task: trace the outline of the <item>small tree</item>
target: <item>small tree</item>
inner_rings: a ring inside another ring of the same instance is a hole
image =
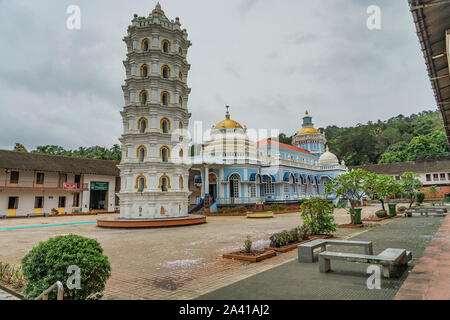
[[[304,202],[301,207],[302,211],[302,215],[303,221],[312,234],[328,234],[336,231],[337,223],[336,225],[335,220],[333,214],[334,208],[333,204],[324,199],[317,197],[312,197]]]
[[[77,266],[80,271],[81,289],[64,289],[64,299],[74,300],[97,299],[101,297],[101,292],[105,289],[105,284],[110,275],[111,268],[107,257],[103,254],[103,250],[99,243],[95,240],[72,234],[61,236],[55,236],[44,242],[41,242],[27,253],[22,260],[23,273],[26,280],[26,285],[24,291],[27,299],[34,299],[57,281],[61,281],[65,286],[69,277],[68,270],[69,266]],[[56,295],[54,292],[49,295],[49,299],[55,299]]]
[[[351,219],[351,224],[356,224],[355,217],[355,203],[359,201],[363,198],[364,194],[364,180],[368,172],[361,169],[356,169],[344,174],[342,174],[334,178],[331,182],[326,185],[326,193],[329,194],[335,193],[337,197],[346,198],[350,199],[350,203],[351,207],[349,212]]]
[[[415,196],[416,198],[416,202],[419,206],[420,205],[424,202],[425,197],[425,193],[423,192],[416,192]]]
[[[400,192],[404,195],[410,199],[409,208],[411,208],[413,203],[415,199],[415,192],[423,186],[422,182],[418,179],[419,175],[417,173],[411,172],[406,172],[401,176],[400,183]]]
[[[363,188],[366,195],[372,198],[380,201],[382,206],[382,210],[386,211],[385,206],[385,200],[390,196],[399,193],[400,187],[396,180],[392,177],[387,175],[381,175],[371,172],[367,172],[364,180],[364,184]]]

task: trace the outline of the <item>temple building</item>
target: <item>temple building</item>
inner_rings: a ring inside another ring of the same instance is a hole
[[[201,205],[206,197],[210,203],[213,211],[217,206],[238,205],[250,205],[260,203],[288,203],[315,196],[325,197],[324,185],[337,175],[348,172],[344,162],[339,163],[338,158],[325,147],[326,140],[323,134],[313,127],[312,118],[307,111],[303,121],[303,128],[294,135],[294,146],[281,143],[272,139],[265,139],[253,142],[247,133],[247,128],[231,118],[228,105],[225,118],[212,127],[209,137],[200,153],[192,157],[191,179],[190,183],[193,192],[190,198],[190,204]]]

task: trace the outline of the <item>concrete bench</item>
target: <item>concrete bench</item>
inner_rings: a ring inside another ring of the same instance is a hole
[[[314,250],[320,247],[321,252],[326,251],[326,245],[357,246],[364,247],[365,254],[369,255],[373,255],[373,247],[371,241],[363,241],[341,240],[318,239],[309,242],[298,245],[298,258],[299,262],[305,262],[310,263],[314,262]]]
[[[374,264],[378,264],[382,266],[382,273],[385,278],[390,278],[393,273],[397,274],[400,270],[404,269],[412,258],[412,253],[403,249],[389,248],[386,249],[378,255],[356,254],[351,253],[331,252],[327,251],[319,253],[319,271],[323,273],[327,272],[331,270],[331,260],[340,260],[350,262]]]

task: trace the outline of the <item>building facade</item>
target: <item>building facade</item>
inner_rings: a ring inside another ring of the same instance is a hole
[[[117,210],[117,199],[115,195],[120,186],[116,162],[99,160],[83,159],[44,155],[32,153],[0,150],[0,216],[26,216],[50,214],[53,208],[60,213],[85,212],[92,210],[99,212],[113,212]]]
[[[119,166],[121,178],[120,206],[121,218],[129,219],[138,218],[159,218],[183,216],[187,215],[188,198],[189,194],[188,185],[189,168],[188,153],[189,139],[185,132],[191,115],[188,111],[187,107],[190,90],[187,85],[188,72],[190,67],[186,59],[188,49],[191,45],[186,30],[181,28],[179,18],[169,21],[158,3],[155,9],[146,17],[135,16],[124,39],[128,53],[125,61],[126,79],[123,88],[125,105],[121,113],[123,121],[123,134],[120,139],[122,146],[122,160]]]
[[[200,196],[190,197],[191,204],[201,203],[206,196],[212,204],[212,210],[219,206],[242,204],[273,203],[288,203],[315,196],[325,197],[324,185],[336,176],[347,171],[344,163],[339,163],[337,157],[324,147],[325,137],[312,126],[311,117],[307,116],[308,132],[296,134],[297,141],[309,141],[311,132],[314,131],[316,144],[305,143],[305,149],[281,143],[270,139],[266,139],[255,142],[248,137],[246,127],[231,118],[227,107],[226,118],[212,127],[209,138],[200,153],[192,157],[192,170],[197,173],[192,184],[200,188]]]

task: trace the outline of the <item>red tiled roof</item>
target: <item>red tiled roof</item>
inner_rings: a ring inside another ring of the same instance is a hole
[[[257,142],[256,143],[257,146],[262,146],[269,145],[278,146],[279,148],[283,148],[298,152],[312,155],[312,153],[304,149],[300,148],[290,145],[278,142],[278,141],[271,140],[267,139],[264,139]]]

